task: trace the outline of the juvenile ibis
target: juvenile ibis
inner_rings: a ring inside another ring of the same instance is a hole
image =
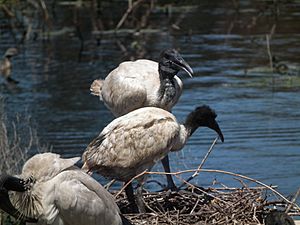
[[[79,157],[64,159],[58,155],[53,153],[45,153],[35,155],[26,162],[20,176],[1,175],[0,180],[1,193],[0,198],[0,208],[18,219],[22,219],[28,222],[37,222],[38,225],[83,225],[130,225],[129,221],[121,215],[112,195],[107,191],[94,179],[74,165],[80,159]],[[12,196],[8,197],[8,191],[14,192]]]

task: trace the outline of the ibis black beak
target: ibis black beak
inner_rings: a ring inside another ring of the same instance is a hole
[[[19,212],[12,204],[9,198],[8,192],[9,190],[21,192],[25,191],[24,182],[23,180],[12,176],[7,175],[3,175],[1,176],[0,177],[0,209],[1,209],[10,215],[16,218],[16,219],[20,219],[26,222],[35,223],[37,222],[37,219],[33,218],[26,217]]]
[[[224,137],[220,128],[217,122],[214,120],[214,121],[210,123],[208,127],[215,131],[219,136],[219,137],[223,143],[224,141]]]
[[[193,71],[192,69],[185,61],[181,56],[177,56],[176,58],[177,59],[172,62],[178,67],[183,70],[192,78],[193,76]]]

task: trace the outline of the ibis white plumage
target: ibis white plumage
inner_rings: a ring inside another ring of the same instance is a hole
[[[117,117],[124,115],[136,109],[144,107],[156,107],[171,111],[172,107],[176,104],[182,92],[182,82],[177,75],[179,70],[183,70],[189,74],[192,78],[193,71],[191,68],[177,51],[173,49],[167,49],[161,53],[159,62],[151,61],[153,60],[142,59],[134,61],[122,62],[119,66],[109,73],[105,80],[95,80],[91,86],[91,93],[100,97],[100,98],[112,113]],[[167,155],[162,160],[163,165],[166,172],[170,172],[169,160]],[[171,176],[167,174],[168,188],[172,189],[176,188]]]
[[[136,109],[149,106],[154,107],[158,107],[170,111],[177,102],[182,92],[182,83],[177,74],[181,68],[192,77],[193,71],[176,50],[172,49],[167,49],[161,53],[160,59],[158,63],[154,61],[145,59],[141,59],[134,61],[129,61],[121,63],[119,66],[109,73],[105,80],[95,80],[91,86],[91,93],[100,97],[100,98],[112,113],[117,117],[121,116]]]
[[[84,164],[82,169],[88,172],[95,171],[104,176],[126,182],[130,181],[132,178],[146,170],[151,170],[155,163],[165,157],[171,151],[177,151],[182,149],[188,139],[197,128],[203,126],[208,127],[216,131],[223,142],[224,140],[223,135],[216,120],[216,114],[209,106],[202,106],[197,108],[189,114],[184,124],[178,123],[175,117],[169,112],[160,108],[152,107],[146,107],[135,110],[114,120],[108,125],[103,130],[88,146],[83,155]],[[138,188],[136,202],[138,206],[137,209],[134,199],[132,186],[130,185],[125,189],[128,199],[136,211],[144,211],[141,198],[141,188]],[[142,176],[138,181],[142,183],[144,178]]]
[[[60,158],[59,154],[46,153],[35,155],[25,163],[20,177],[2,176],[1,183],[2,188],[0,198],[1,202],[0,207],[12,215],[20,218],[24,218],[28,222],[37,222],[37,224],[68,225],[113,225],[130,224],[120,213],[119,209],[115,203],[113,196],[102,187],[98,182],[74,165],[80,159],[79,157],[67,159]],[[12,196],[9,200],[6,193],[9,190],[14,191]]]

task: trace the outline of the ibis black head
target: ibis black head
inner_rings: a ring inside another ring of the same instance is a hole
[[[215,131],[219,136],[222,142],[224,142],[224,137],[218,124],[216,120],[217,115],[214,110],[212,110],[209,106],[205,105],[198,107],[195,110],[189,114],[186,121],[186,125],[190,127],[191,131],[192,134],[197,128],[202,126],[207,127]]]
[[[26,217],[19,212],[12,204],[9,197],[8,192],[8,191],[12,191],[23,192],[27,190],[25,181],[16,177],[11,176],[7,175],[1,175],[0,178],[0,209],[1,209],[10,215],[16,218],[16,219],[20,219],[26,222],[36,222],[38,221],[34,218],[30,218]]]
[[[193,74],[193,72],[192,68],[188,65],[179,53],[174,49],[166,49],[161,53],[159,63],[159,68],[160,74],[161,72],[164,77],[164,75],[173,78],[181,69],[185,71],[191,78]]]

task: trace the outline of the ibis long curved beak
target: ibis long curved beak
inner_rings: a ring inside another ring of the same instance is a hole
[[[176,58],[177,59],[172,62],[178,67],[183,70],[192,78],[193,76],[193,71],[192,69],[186,61],[185,63],[185,61],[181,56],[177,56]]]
[[[8,192],[9,190],[21,192],[25,191],[24,182],[23,180],[12,176],[6,175],[1,175],[0,178],[0,208],[7,213],[17,219],[20,219],[26,222],[35,223],[37,222],[37,219],[33,218],[26,217],[15,208],[12,204],[9,198]]]
[[[215,121],[214,121],[210,123],[208,127],[215,131],[219,136],[219,137],[223,143],[224,141],[224,137],[218,123]]]

